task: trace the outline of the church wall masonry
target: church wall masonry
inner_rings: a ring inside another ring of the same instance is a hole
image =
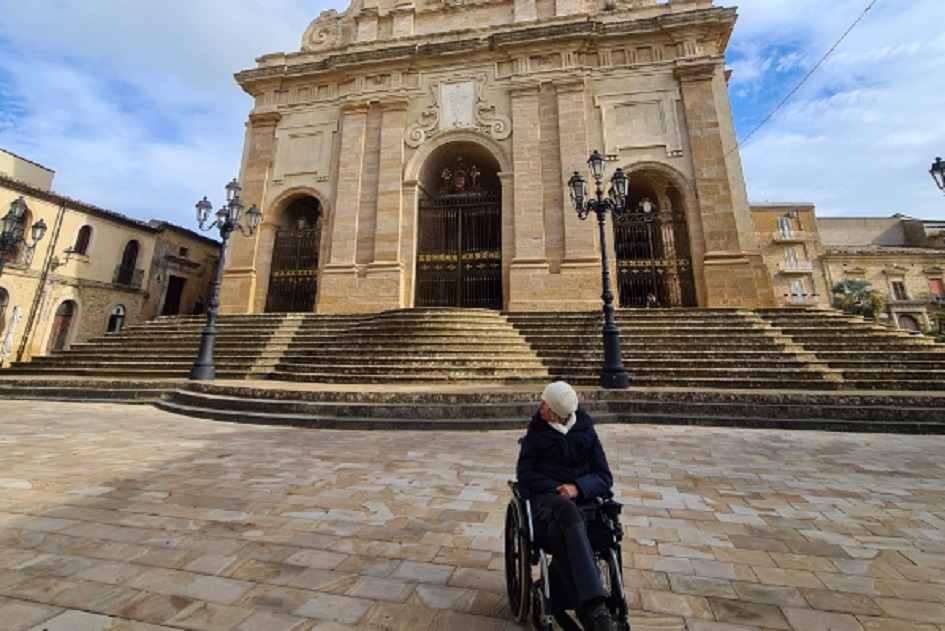
[[[688,221],[686,252],[698,306],[769,306],[773,300],[770,280],[755,242],[727,95],[723,55],[737,15],[706,0],[547,1],[513,0],[462,2],[355,0],[345,13],[324,12],[305,30],[300,51],[262,56],[256,68],[236,74],[237,82],[256,100],[248,119],[241,176],[244,198],[264,209],[263,223],[254,238],[234,238],[225,270],[221,312],[239,313],[264,311],[270,282],[272,254],[288,208],[300,198],[315,203],[321,216],[316,312],[371,312],[413,306],[430,297],[418,292],[418,252],[427,227],[422,210],[426,201],[464,194],[498,193],[501,220],[488,229],[501,231],[501,264],[493,282],[501,283],[502,308],[513,310],[594,310],[600,307],[600,247],[594,217],[581,222],[572,208],[566,183],[574,170],[587,177],[586,158],[596,148],[607,157],[607,178],[619,166],[631,175],[631,201],[653,197],[665,206],[675,202]],[[476,168],[475,189],[444,188],[445,174]],[[608,216],[607,255],[616,263],[616,247]],[[463,218],[459,241],[471,240],[472,224]],[[659,182],[662,189],[638,188],[634,199],[635,182]]]

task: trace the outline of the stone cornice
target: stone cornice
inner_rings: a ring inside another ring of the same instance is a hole
[[[415,37],[410,44],[401,39],[386,45],[382,42],[359,43],[340,48],[312,62],[312,52],[277,56],[285,62],[243,71],[235,75],[237,82],[247,91],[252,93],[255,84],[268,79],[284,79],[346,68],[410,60],[419,57],[437,57],[513,49],[525,49],[536,46],[547,47],[549,41],[567,39],[585,39],[578,47],[583,49],[604,46],[607,40],[636,35],[654,34],[672,37],[675,31],[691,32],[694,27],[701,33],[716,31],[723,44],[727,42],[737,16],[734,8],[714,7],[676,14],[671,13],[643,19],[620,20],[618,15],[604,14],[573,16],[566,20],[552,20],[543,24],[530,26],[510,25],[503,30],[496,30],[486,33],[481,30],[469,30]]]

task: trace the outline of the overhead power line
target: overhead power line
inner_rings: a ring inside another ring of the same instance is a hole
[[[878,0],[872,0],[869,4],[859,16],[823,56],[806,74],[800,81],[762,121],[758,125],[753,128],[751,132],[740,141],[736,145],[733,149],[726,154],[725,158],[746,142],[760,129],[773,118],[773,117],[825,62],[847,37],[858,25],[863,20],[867,14],[874,6]]]

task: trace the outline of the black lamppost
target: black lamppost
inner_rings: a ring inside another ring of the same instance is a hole
[[[604,361],[600,378],[600,387],[608,389],[625,389],[629,387],[629,379],[622,362],[619,339],[619,331],[614,318],[613,294],[611,284],[607,255],[605,225],[606,213],[609,209],[616,219],[625,211],[629,179],[621,169],[617,168],[611,179],[611,186],[605,199],[601,187],[601,182],[604,172],[604,159],[596,149],[588,160],[588,165],[596,186],[596,199],[587,199],[587,183],[578,172],[574,172],[568,183],[573,204],[581,220],[585,220],[591,211],[597,214],[601,249],[604,323],[602,333],[604,352]]]
[[[240,219],[243,212],[243,204],[240,198],[241,187],[234,178],[225,188],[227,203],[217,211],[215,221],[205,228],[204,226],[213,207],[206,197],[196,204],[196,217],[201,230],[208,231],[215,227],[219,229],[221,240],[221,246],[217,272],[212,288],[207,317],[207,323],[203,330],[198,357],[190,372],[190,380],[213,380],[215,376],[213,353],[216,332],[215,323],[228,240],[232,232],[237,229],[245,236],[251,236],[260,222],[261,212],[254,204],[246,213],[246,231],[240,223]]]
[[[945,193],[945,162],[938,156],[929,171],[936,183],[939,189]]]
[[[27,245],[24,236],[24,216],[28,208],[22,196],[11,202],[9,212],[2,218],[2,232],[0,232],[0,275],[2,275],[7,256],[17,251],[22,244],[30,251],[34,250],[37,244],[45,235],[47,227],[42,219],[32,225],[30,235],[32,240],[32,244]]]

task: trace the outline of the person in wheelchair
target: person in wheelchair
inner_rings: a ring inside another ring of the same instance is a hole
[[[544,390],[539,408],[531,420],[521,446],[516,468],[517,485],[532,500],[535,541],[552,554],[565,591],[586,631],[611,631],[617,628],[606,605],[606,594],[591,545],[581,505],[590,503],[597,497],[611,497],[612,477],[604,451],[590,416],[578,406],[578,396],[569,384],[560,381],[549,384]]]

